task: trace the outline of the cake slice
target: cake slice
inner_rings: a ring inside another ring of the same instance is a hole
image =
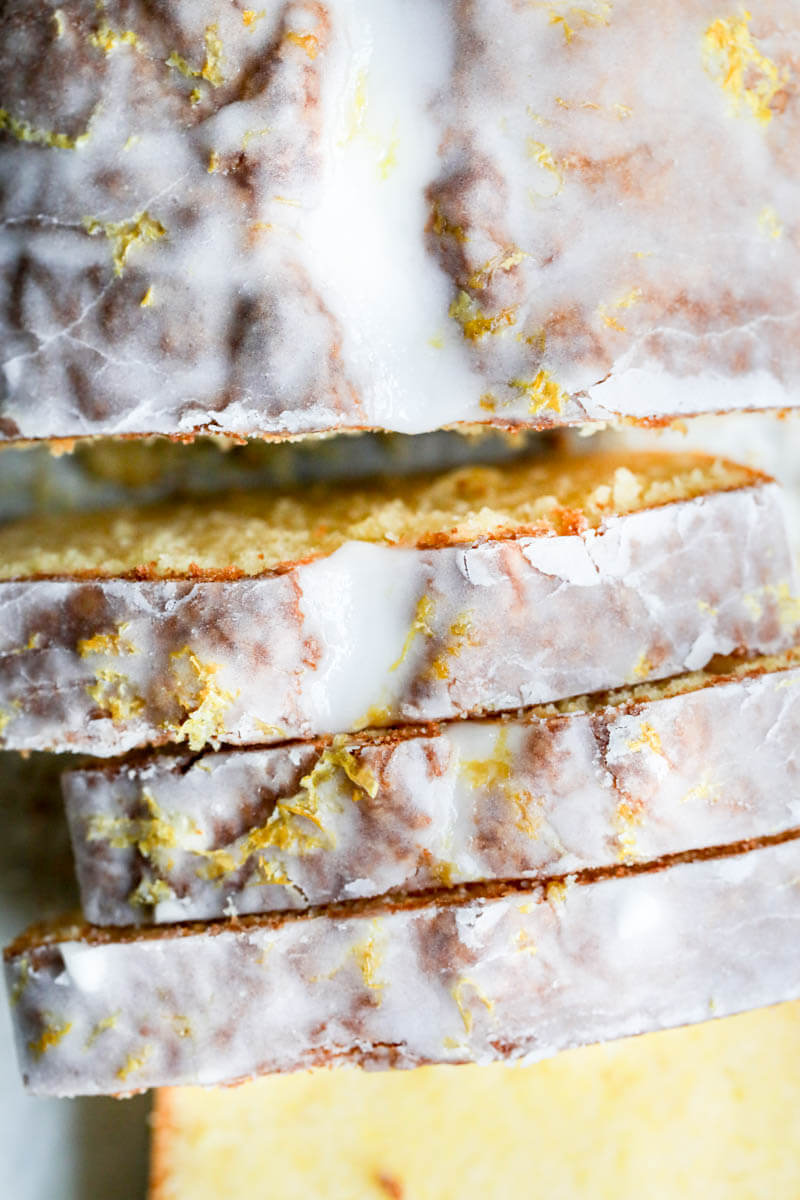
[[[704,667],[715,654],[773,652],[791,645],[799,616],[778,488],[765,476],[728,462],[697,455],[609,454],[490,468],[469,467],[431,477],[383,481],[363,488],[329,487],[288,495],[253,493],[168,507],[27,519],[0,529],[0,727],[6,748],[84,751],[106,757],[140,746],[186,741],[193,752],[209,744],[259,744],[366,728],[501,711]]]
[[[230,922],[111,932],[78,922],[31,929],[6,951],[8,983],[21,1070],[27,1087],[41,1095],[125,1093],[153,1086],[233,1082],[260,1074],[347,1062],[380,1068],[545,1057],[568,1047],[688,1023],[794,998],[800,993],[800,960],[791,935],[800,915],[800,829],[776,837],[646,864],[533,883],[462,886],[420,896],[355,902],[300,914],[252,917]]]
[[[637,1],[418,0],[412,6],[391,0],[287,0],[253,9],[205,0],[169,5],[143,0],[107,0],[90,12],[84,0],[8,0],[0,10],[0,441],[210,432],[285,438],[321,431],[375,428],[413,433],[449,425],[548,426],[628,418],[658,422],[689,413],[797,406],[800,393],[800,218],[798,211],[797,0],[759,0],[752,13],[729,0],[661,0],[657,11]]]
[[[148,924],[288,909],[395,892],[413,892],[461,882],[557,875],[770,835],[800,824],[800,648],[776,659],[758,659],[722,669],[533,709],[502,719],[468,720],[427,727],[199,755],[164,754],[66,772],[62,778],[84,915],[94,924]]]
[[[574,1200],[590,1195],[596,1200],[639,1200],[645,1178],[648,1200],[744,1200],[767,1193],[773,1200],[790,1200],[800,1191],[800,1161],[788,1150],[800,1136],[800,1082],[796,1068],[800,1045],[800,1004],[795,1002],[699,1025],[571,1051],[555,1059],[526,1066],[435,1066],[408,1072],[315,1071],[261,1079],[235,1088],[159,1090],[152,1115],[151,1200],[219,1200],[220,1196],[278,1197],[282,1200],[456,1200],[497,1200],[534,1193]]]

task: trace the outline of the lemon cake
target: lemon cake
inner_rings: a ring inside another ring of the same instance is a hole
[[[0,723],[6,748],[84,751],[106,757],[148,744],[186,742],[193,752],[209,744],[251,744],[503,710],[701,668],[716,654],[773,652],[790,646],[800,616],[778,489],[768,478],[741,466],[699,455],[628,454],[540,460],[497,469],[469,467],[435,476],[287,495],[251,493],[167,507],[26,519],[0,529]]]
[[[800,227],[796,146],[800,139],[795,0],[662,0],[657,12],[639,0],[509,1],[286,0],[260,8],[200,0],[154,5],[147,0],[9,0],[0,12],[0,315],[3,359],[0,438],[7,441],[159,433],[181,438],[204,432],[283,437],[321,431],[378,428],[410,432],[475,422],[538,427],[623,417],[659,421],[687,413],[796,405],[800,388]]]
[[[31,929],[4,952],[20,1068],[27,1088],[40,1095],[127,1093],[154,1086],[229,1083],[264,1074],[346,1062],[380,1068],[547,1057],[565,1048],[709,1019],[797,997],[800,992],[800,958],[790,934],[800,916],[800,829],[776,837],[604,872],[588,872],[538,883],[464,885],[414,897],[356,901],[300,913],[244,917],[236,921],[113,930],[68,920]]]
[[[800,1162],[795,1150],[800,1134],[800,1081],[796,1067],[800,1048],[800,1003],[790,1003],[705,1024],[567,1052],[556,1059],[524,1067],[502,1065],[421,1068],[413,1072],[316,1071],[263,1079],[234,1088],[161,1090],[154,1104],[150,1200],[216,1200],[223,1196],[246,1196],[254,1200],[471,1200],[506,1200],[510,1196],[553,1196],[563,1200],[639,1200],[644,1186],[650,1200],[794,1200],[800,1189]]]
[[[308,907],[350,898],[416,891],[463,882],[554,875],[770,835],[800,824],[800,658],[800,648],[778,659],[749,661],[724,673],[708,672],[531,710],[502,720],[468,720],[420,728],[194,756],[167,754],[66,772],[62,778],[84,914],[91,923],[122,925],[216,918],[226,915]]]

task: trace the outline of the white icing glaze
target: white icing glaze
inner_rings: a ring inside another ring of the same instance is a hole
[[[757,0],[748,16],[711,0],[663,0],[658,16],[636,0],[519,5],[515,0],[370,0],[282,0],[246,24],[237,5],[183,0],[154,11],[141,0],[109,0],[94,14],[77,0],[18,0],[0,16],[0,177],[3,181],[0,318],[3,348],[0,438],[211,430],[284,436],[315,430],[372,427],[415,432],[460,422],[548,425],[596,419],[796,405],[800,380],[800,236],[795,148],[800,131],[795,0]],[[101,229],[145,214],[164,229],[136,241],[114,271],[114,242]],[[745,56],[740,89],[722,86],[730,64],[725,40]],[[85,134],[75,149],[44,144]],[[463,333],[470,313],[490,322]]]
[[[561,874],[770,835],[800,825],[800,666],[729,680],[717,677],[682,694],[555,716],[528,714],[504,722],[467,720],[403,736],[346,738],[332,748],[310,743],[210,754],[197,758],[162,756],[112,769],[87,769],[64,773],[63,785],[85,917],[95,924],[129,924],[219,918],[232,906],[240,914],[293,908],[461,882]]]
[[[545,572],[533,565],[542,539],[526,537],[423,550],[350,542],[329,556],[278,574],[220,582],[48,579],[0,583],[0,708],[3,744],[8,748],[84,751],[107,757],[141,745],[187,740],[194,751],[206,744],[258,744],[376,725],[417,722],[510,709],[695,669],[716,653],[770,653],[791,645],[798,621],[793,572],[776,485],[760,483],[608,519],[599,530],[578,535],[596,572],[575,574],[575,537],[548,538]]]
[[[702,1020],[793,998],[800,988],[793,937],[800,914],[797,839],[721,860],[712,858],[639,875],[516,891],[501,898],[474,898],[455,907],[428,901],[421,907],[393,909],[380,901],[362,912],[287,918],[237,927],[233,924],[90,945],[75,940],[81,930],[65,932],[61,940],[16,949],[7,963],[19,1060],[26,1085],[35,1093],[57,1095],[121,1092],[153,1086],[228,1082],[264,1073],[346,1061],[381,1067],[408,1067],[423,1063],[546,1057],[564,1048]]]

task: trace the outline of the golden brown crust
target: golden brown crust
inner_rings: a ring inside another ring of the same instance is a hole
[[[776,834],[664,855],[657,859],[639,863],[623,863],[587,869],[572,873],[520,881],[507,880],[461,884],[447,888],[438,888],[413,894],[344,901],[300,911],[239,916],[224,920],[177,923],[166,927],[104,927],[87,925],[80,919],[58,918],[33,924],[4,949],[4,960],[9,961],[26,952],[33,952],[64,941],[75,941],[88,945],[97,945],[189,937],[201,934],[212,937],[229,932],[278,927],[291,922],[313,920],[322,916],[335,920],[356,916],[377,917],[395,912],[434,907],[446,910],[485,900],[489,901],[513,896],[538,895],[542,890],[568,882],[582,886],[609,879],[656,873],[678,865],[731,857],[800,839],[800,828],[796,827]]]
[[[165,1189],[171,1168],[171,1149],[179,1130],[175,1122],[173,1089],[161,1088],[155,1091],[149,1122],[150,1128],[150,1149],[148,1191],[147,1200],[169,1200]]]

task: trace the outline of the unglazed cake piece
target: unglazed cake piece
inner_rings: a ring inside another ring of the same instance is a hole
[[[644,1178],[650,1200],[754,1200],[766,1192],[772,1200],[794,1200],[800,1189],[800,1162],[789,1150],[800,1136],[800,1081],[796,1067],[800,1046],[800,1004],[793,1002],[704,1024],[567,1052],[555,1059],[524,1067],[501,1064],[424,1067],[412,1072],[313,1071],[261,1079],[235,1088],[159,1090],[154,1106],[150,1200],[216,1200],[225,1195],[277,1200],[492,1200],[528,1196],[534,1178],[537,1195],[604,1200],[640,1200]]]
[[[8,440],[207,431],[282,437],[313,431],[372,427],[412,432],[466,422],[543,426],[623,416],[660,420],[685,412],[796,405],[800,381],[797,29],[796,0],[753,0],[749,10],[714,0],[662,0],[657,13],[637,0],[536,3],[451,0],[288,0],[256,10],[208,0],[108,0],[98,9],[78,0],[7,0],[0,15],[0,335],[3,347],[0,437]]]
[[[800,824],[800,649],[775,660],[755,660],[727,675],[707,673],[589,698],[497,720],[467,720],[424,729],[365,734],[321,742],[187,756],[158,755],[124,764],[66,772],[62,779],[84,914],[94,924],[157,923],[306,907],[349,898],[418,891],[452,883],[561,874],[774,834]]]
[[[691,861],[660,860],[645,869],[586,874],[543,883],[452,888],[414,898],[353,902],[303,914],[251,917],[232,922],[110,931],[79,923],[33,928],[6,951],[7,977],[21,1071],[27,1088],[40,1095],[123,1093],[153,1086],[231,1082],[262,1074],[347,1062],[378,1068],[545,1057],[567,1047],[690,1023],[792,998],[800,994],[800,960],[793,935],[800,916],[800,829],[766,844],[741,843]]]
[[[84,751],[105,757],[148,744],[186,741],[193,752],[208,744],[249,744],[510,709],[703,667],[715,654],[773,652],[790,646],[799,615],[777,486],[756,472],[701,455],[622,455],[550,460],[501,469],[469,468],[412,481],[389,480],[371,489],[324,488],[308,497],[253,494],[167,508],[26,520],[0,530],[0,722],[6,748]]]

